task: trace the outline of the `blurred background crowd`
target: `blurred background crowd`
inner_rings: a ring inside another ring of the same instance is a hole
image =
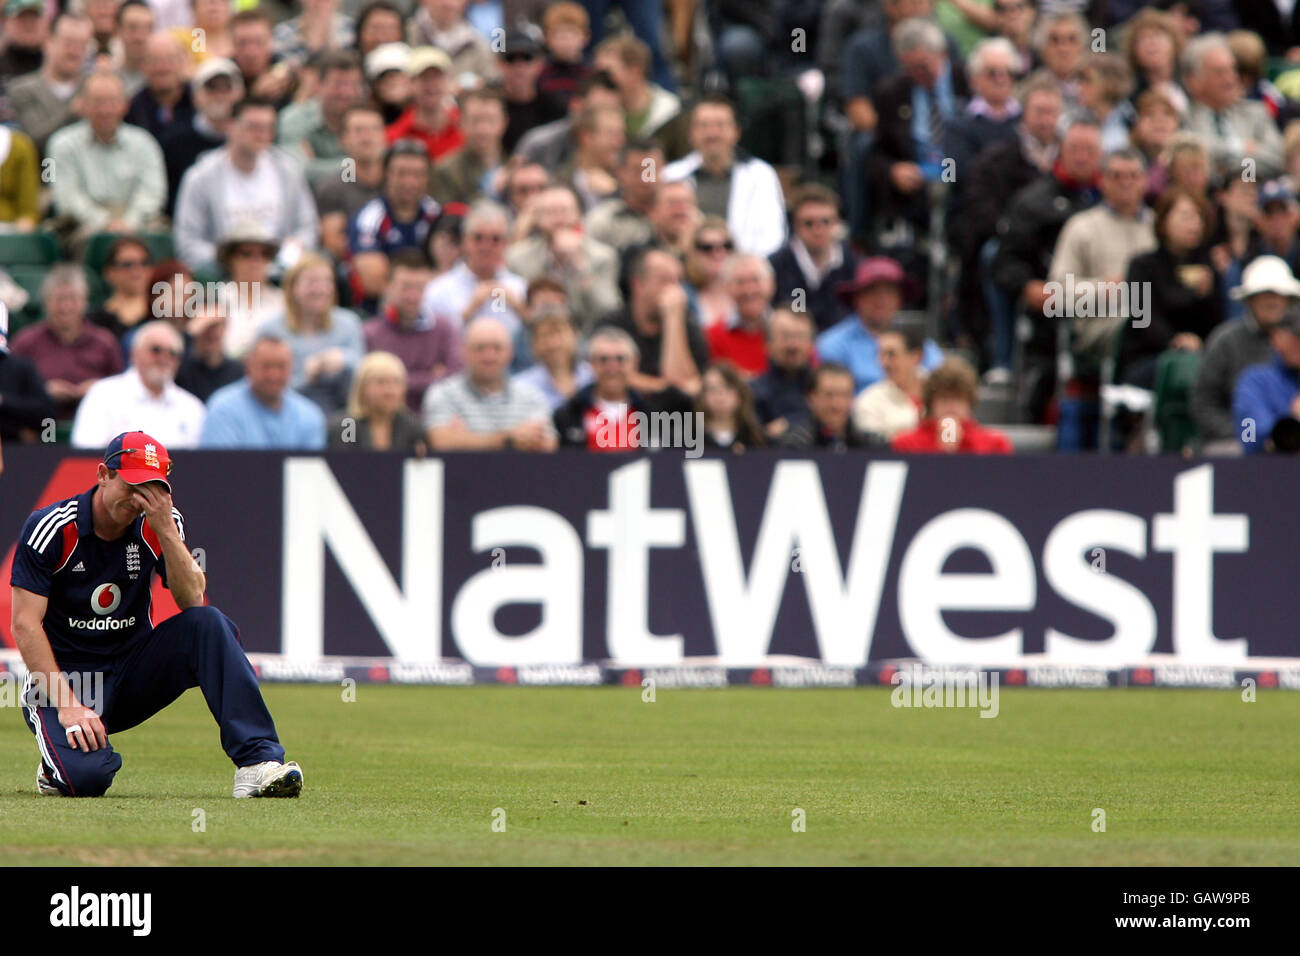
[[[102,448],[118,432],[144,429],[171,447],[395,449],[399,451],[629,449],[649,440],[620,425],[636,412],[699,413],[710,448],[892,448],[899,451],[1261,454],[1300,449],[1300,4],[1292,0],[572,0],[5,0],[0,62],[0,439]]]

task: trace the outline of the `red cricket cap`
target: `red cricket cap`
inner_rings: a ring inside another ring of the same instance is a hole
[[[168,451],[162,443],[143,432],[127,432],[116,436],[109,444],[105,452],[103,461],[106,466],[116,470],[125,482],[135,485],[158,480],[166,485],[170,493],[171,488],[168,478],[172,469],[172,463]]]

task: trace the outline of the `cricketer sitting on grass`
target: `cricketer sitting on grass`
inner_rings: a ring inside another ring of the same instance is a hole
[[[220,728],[221,745],[235,765],[233,797],[297,797],[304,780],[298,763],[287,763],[252,667],[239,644],[237,626],[216,608],[204,605],[205,575],[185,546],[182,515],[173,507],[169,480],[172,464],[164,445],[142,432],[127,432],[112,439],[97,470],[97,484],[89,491],[32,512],[21,533],[11,575],[14,638],[30,674],[24,690],[24,717],[35,736],[41,757],[36,789],[43,795],[102,796],[123,763],[107,736],[137,726],[176,700],[185,690],[198,685]],[[154,626],[152,617],[151,578],[156,568],[182,612]],[[86,707],[88,687],[101,699]]]

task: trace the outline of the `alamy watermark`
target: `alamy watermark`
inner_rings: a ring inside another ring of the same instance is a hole
[[[694,459],[701,457],[704,445],[704,416],[703,412],[629,411],[626,403],[618,403],[611,414],[604,415],[595,433],[596,446],[603,449],[664,448],[685,448],[685,458]]]
[[[47,674],[34,672],[26,675],[21,675],[11,672],[0,673],[0,708],[11,707],[68,707],[78,702],[101,716],[104,697],[104,672],[89,672],[65,672],[61,674],[62,680],[51,682]]]
[[[891,683],[897,685],[891,696],[891,704],[896,708],[938,708],[967,707],[980,709],[980,718],[996,718],[999,712],[999,673],[964,669],[931,669],[915,664],[901,669],[891,676]]]
[[[1043,306],[1044,316],[1051,318],[1132,318],[1132,328],[1142,329],[1149,326],[1152,297],[1151,282],[1092,280],[1076,281],[1073,274],[1067,272],[1064,282],[1053,280],[1044,283],[1043,292],[1046,297]]]
[[[261,307],[261,282],[200,282],[185,279],[184,275],[176,274],[169,280],[160,280],[152,286],[152,315],[156,318],[193,318],[200,315],[216,314],[227,318],[232,315],[258,312]]]

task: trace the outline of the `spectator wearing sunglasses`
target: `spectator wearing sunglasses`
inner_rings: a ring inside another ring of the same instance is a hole
[[[968,80],[973,97],[960,116],[951,123],[946,131],[945,154],[954,161],[957,177],[954,184],[960,189],[964,181],[962,172],[971,170],[975,159],[984,149],[996,143],[1016,136],[1016,124],[1021,112],[1021,105],[1014,95],[1019,57],[1013,44],[1005,38],[997,37],[983,40],[976,44],[967,63]]]
[[[506,209],[491,200],[481,199],[471,205],[463,223],[462,258],[453,268],[430,283],[423,294],[420,309],[422,323],[431,327],[443,321],[457,331],[477,316],[492,316],[501,321],[512,335],[521,328],[528,281],[506,268],[505,257],[508,230]]]
[[[109,331],[121,342],[128,331],[151,316],[150,278],[153,265],[150,251],[144,240],[133,236],[124,236],[117,239],[109,246],[102,270],[103,277],[111,291],[107,299],[87,317],[91,322]]]
[[[184,344],[180,333],[167,321],[151,321],[140,327],[132,342],[131,365],[124,372],[101,379],[90,387],[77,410],[71,436],[72,446],[86,448],[105,446],[118,434],[142,427],[170,448],[197,448],[205,416],[204,405],[199,399],[177,386],[174,381],[183,357]]]
[[[775,274],[776,287],[772,302],[792,302],[811,315],[818,331],[823,331],[847,316],[848,308],[835,293],[836,284],[851,280],[856,266],[856,256],[842,236],[844,230],[839,211],[839,199],[835,192],[821,185],[811,184],[797,188],[791,199],[793,234],[790,240],[769,258]]]
[[[223,238],[218,248],[217,259],[228,278],[222,289],[222,305],[225,316],[224,347],[226,354],[237,359],[242,358],[256,337],[261,326],[269,319],[284,312],[284,295],[282,290],[270,282],[269,273],[279,251],[279,244],[258,224],[250,222],[239,225]]]
[[[539,91],[539,77],[545,65],[540,45],[530,34],[521,32],[510,32],[505,38],[505,46],[500,55],[502,86],[509,120],[503,142],[506,152],[511,154],[525,133],[532,129],[565,117],[568,110],[563,102]]]
[[[723,279],[723,266],[736,249],[724,221],[721,217],[711,216],[703,219],[695,230],[685,258],[685,276],[691,297],[702,328],[706,328],[723,319],[734,310],[735,304]]]

